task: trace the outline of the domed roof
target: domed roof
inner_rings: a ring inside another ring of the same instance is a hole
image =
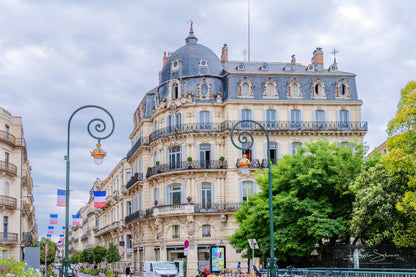
[[[182,77],[204,75],[222,76],[223,66],[217,55],[209,48],[197,43],[198,39],[194,36],[192,28],[188,36],[185,40],[186,44],[171,54],[171,55],[162,68],[162,75],[159,83],[163,83],[169,80],[174,76],[178,78]],[[178,70],[173,72],[178,74],[172,75],[172,63],[174,60],[178,61],[180,65]],[[200,64],[204,59],[207,65],[204,67],[204,71],[200,71]]]

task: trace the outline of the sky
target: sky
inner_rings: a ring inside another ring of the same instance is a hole
[[[65,208],[56,206],[57,198],[56,189],[65,189],[65,160],[67,141],[68,120],[73,112],[84,105],[98,105],[108,110],[115,120],[114,134],[101,142],[107,156],[101,166],[95,165],[90,155],[97,142],[87,132],[87,122],[98,116],[104,119],[105,115],[91,109],[80,110],[71,121],[70,132],[71,191],[70,218],[88,201],[90,187],[97,178],[104,179],[131,148],[129,137],[133,127],[133,114],[144,95],[158,84],[158,72],[162,69],[163,51],[172,52],[185,44],[184,38],[188,35],[191,20],[199,43],[208,47],[220,57],[222,45],[227,42],[230,60],[246,60],[248,44],[248,0],[213,0],[207,1],[185,0],[170,1],[166,0],[119,1],[101,0],[80,1],[60,0],[0,0],[0,106],[22,119],[34,186],[33,191],[39,235],[46,236],[50,213],[58,213],[58,228],[64,225]],[[416,1],[364,0],[314,0],[285,1],[281,0],[250,0],[250,61],[289,62],[294,53],[298,63],[309,65],[315,47],[322,47],[324,54],[324,68],[333,62],[331,51],[335,48],[339,51],[336,56],[339,70],[356,74],[358,97],[363,101],[361,121],[368,121],[369,129],[364,141],[371,151],[387,139],[386,125],[396,114],[401,89],[410,81],[415,79],[416,65],[415,22]],[[55,231],[54,238],[60,235]]]

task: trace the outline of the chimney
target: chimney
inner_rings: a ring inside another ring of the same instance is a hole
[[[166,51],[164,53],[163,60],[163,64],[164,66],[169,57],[166,55]]]
[[[221,62],[228,62],[228,49],[227,44],[224,44],[224,45],[222,49]]]
[[[322,71],[323,69],[323,52],[321,47],[317,47],[315,51],[314,49],[313,56],[313,57],[311,61],[317,71]]]

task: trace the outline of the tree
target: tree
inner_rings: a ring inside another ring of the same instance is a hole
[[[351,225],[351,230],[354,237],[361,239],[369,245],[376,245],[384,241],[393,241],[397,234],[398,230],[401,230],[405,219],[401,213],[396,209],[396,205],[402,200],[406,187],[402,184],[406,184],[407,180],[406,176],[402,174],[389,172],[381,162],[376,165],[364,170],[358,177],[351,188],[356,194],[353,206],[353,213]]]
[[[85,249],[80,253],[80,258],[81,262],[85,262],[91,264],[95,263],[94,262],[94,253],[93,249],[89,248]]]
[[[72,262],[75,263],[80,263],[80,254],[76,253],[78,254],[73,254],[71,257]]]
[[[306,147],[300,147],[296,155],[286,156],[274,166],[272,180],[274,219],[274,242],[276,250],[276,257],[289,263],[296,263],[309,256],[318,242],[320,246],[319,251],[323,251],[326,243],[334,243],[339,239],[347,239],[350,235],[350,222],[354,195],[349,186],[360,172],[364,153],[362,145],[351,143],[346,146],[339,147],[337,142],[330,144],[327,139],[322,138],[318,141],[306,143]],[[263,228],[269,225],[268,188],[268,180],[266,172],[262,172],[256,179],[261,188],[261,192],[256,195],[250,197],[248,203],[245,203],[235,215],[239,228],[230,238],[230,243],[240,251],[249,250],[247,239],[256,238],[264,253],[268,256],[270,243],[269,228]],[[247,251],[244,255],[248,257],[251,253]]]
[[[107,257],[106,255],[107,261],[108,263],[112,263],[117,262],[121,259],[121,255],[120,255],[116,245],[115,245],[112,243],[110,243],[109,248],[107,252]]]
[[[105,258],[107,253],[107,249],[105,247],[98,245],[93,248],[94,257],[94,261],[97,265],[98,264],[105,260],[103,259]]]
[[[396,208],[407,218],[403,221],[403,228],[397,231],[393,242],[398,246],[409,247],[416,247],[416,166],[415,162],[416,158],[416,132],[415,128],[416,120],[416,82],[412,81],[407,84],[405,88],[401,90],[401,98],[398,105],[398,110],[395,118],[390,121],[388,125],[388,133],[390,137],[387,142],[389,153],[383,159],[384,164],[389,171],[404,175],[408,178],[406,190],[401,201],[396,204]]]
[[[48,249],[47,262],[49,264],[53,263],[55,260],[55,255],[57,248],[57,244],[54,242],[48,239],[43,237],[40,241],[34,243],[34,246],[39,247],[40,247],[40,263],[43,264],[45,263],[45,247],[46,243],[48,245]]]

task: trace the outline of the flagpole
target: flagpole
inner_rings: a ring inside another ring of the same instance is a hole
[[[88,124],[87,130],[90,136],[98,140],[97,148],[100,150],[100,141],[107,138],[112,135],[115,125],[114,120],[111,114],[105,109],[99,106],[95,105],[87,105],[79,108],[73,112],[68,121],[67,134],[67,153],[64,158],[66,162],[66,199],[65,226],[65,248],[64,269],[65,277],[68,277],[68,268],[69,264],[68,255],[68,245],[69,209],[69,198],[70,164],[70,127],[71,121],[73,117],[77,112],[86,108],[94,108],[99,109],[103,111],[108,115],[111,120],[112,124],[112,128],[108,135],[104,136],[98,136],[93,134],[90,129],[94,123],[94,133],[103,133],[106,129],[106,124],[103,119],[96,118],[92,119]],[[97,153],[101,155],[97,159],[102,159],[105,155],[105,151],[101,151],[104,153]],[[96,160],[97,158],[94,154],[97,149],[95,149],[92,154]]]

